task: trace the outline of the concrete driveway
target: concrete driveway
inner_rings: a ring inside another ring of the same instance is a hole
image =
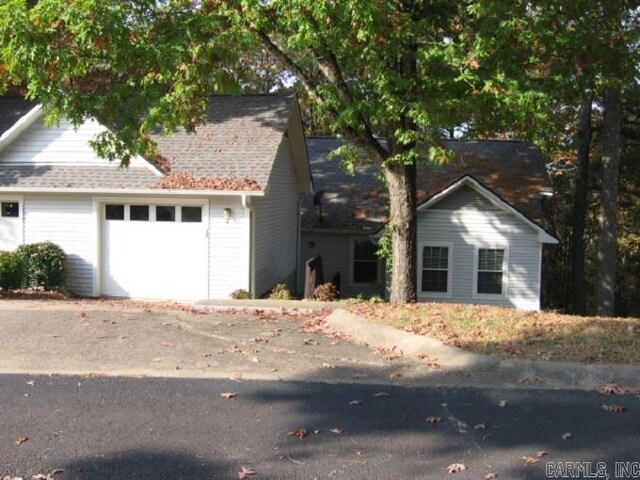
[[[365,346],[352,344],[339,335],[319,332],[318,322],[323,317],[317,314],[291,315],[240,312],[196,313],[186,306],[118,301],[83,300],[75,301],[1,300],[0,305],[0,338],[5,339],[0,357],[0,373],[80,374],[93,376],[110,375],[165,377],[307,380],[335,382],[343,381],[368,383],[393,382],[405,383],[429,373],[432,368],[413,358],[394,358],[393,352],[378,352]]]

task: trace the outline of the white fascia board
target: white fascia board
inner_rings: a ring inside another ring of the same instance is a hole
[[[0,152],[14,141],[15,139],[38,119],[42,116],[42,106],[38,104],[20,118],[8,129],[0,135]]]
[[[424,211],[447,196],[456,191],[465,185],[468,185],[484,198],[502,210],[512,214],[532,228],[538,233],[538,241],[541,243],[558,244],[558,240],[547,232],[541,227],[503,200],[490,190],[485,187],[472,177],[467,175],[445,189],[433,196],[417,208],[417,211]]]
[[[153,195],[160,196],[165,195],[188,196],[255,196],[257,197],[266,195],[263,191],[239,191],[217,190],[184,190],[162,189],[144,189],[108,188],[67,188],[45,187],[0,187],[0,193],[57,193],[92,194],[97,195],[101,194],[138,195]]]

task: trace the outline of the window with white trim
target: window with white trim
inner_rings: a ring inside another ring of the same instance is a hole
[[[476,288],[478,294],[503,295],[503,274],[505,253],[505,249],[483,248],[478,249],[477,278]]]
[[[377,246],[368,240],[354,240],[353,249],[353,283],[376,283],[378,280],[378,266],[379,262],[376,254]]]
[[[421,291],[427,293],[448,293],[449,289],[449,264],[450,266],[449,257],[450,254],[448,246],[427,246],[422,247],[422,264]]]

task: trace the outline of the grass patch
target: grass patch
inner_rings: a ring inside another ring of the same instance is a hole
[[[553,312],[533,312],[499,307],[435,303],[424,303],[400,306],[385,304],[370,304],[362,302],[350,306],[349,310],[366,318],[408,331],[437,338],[445,343],[478,353],[494,355],[504,358],[521,358],[535,360],[593,363],[640,364],[640,320],[633,318],[584,317],[560,314]]]

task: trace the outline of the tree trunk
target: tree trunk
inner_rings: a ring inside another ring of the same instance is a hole
[[[587,208],[587,203],[590,147],[592,132],[591,118],[592,114],[592,98],[589,94],[580,105],[578,139],[577,160],[576,164],[577,168],[572,221],[571,250],[571,288],[572,312],[581,315],[586,314],[585,250],[584,236]]]
[[[620,91],[618,87],[607,87],[604,92],[603,152],[602,163],[601,210],[599,219],[600,229],[598,260],[597,313],[602,316],[614,316],[616,283],[618,226],[617,217],[617,203],[619,180],[620,137],[621,119]]]
[[[416,178],[416,166],[414,162],[410,165],[398,164],[388,165],[383,168],[389,192],[390,212],[390,223],[392,231],[392,273],[390,302],[394,304],[402,304],[416,301],[416,275],[417,249]]]

